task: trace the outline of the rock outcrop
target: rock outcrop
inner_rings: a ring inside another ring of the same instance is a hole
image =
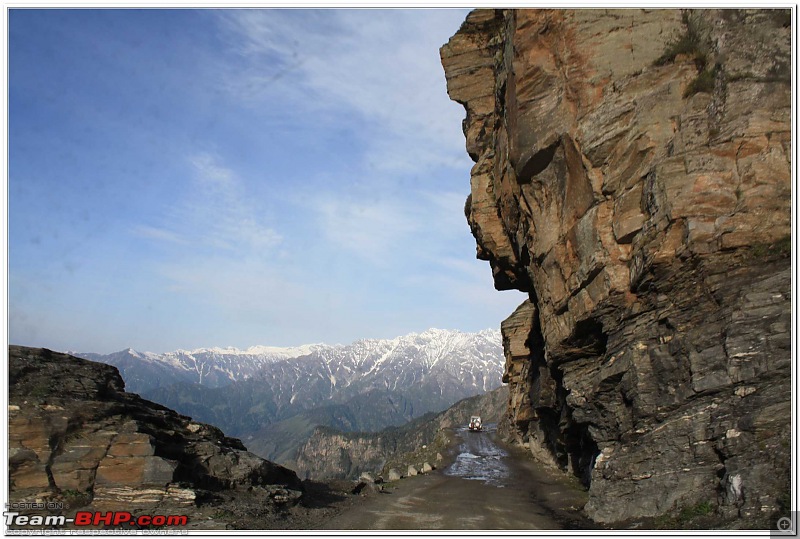
[[[265,502],[279,505],[298,498],[304,488],[294,472],[249,453],[239,440],[227,437],[216,427],[196,422],[171,410],[124,391],[124,383],[116,368],[48,350],[11,346],[9,350],[9,479],[12,502],[40,500],[60,501],[69,508],[88,507],[99,510],[143,510],[157,508],[162,515],[165,508],[193,507],[214,497],[216,492],[239,489],[262,491]]]
[[[485,422],[497,422],[504,412],[508,394],[504,386],[487,393],[461,400],[443,412],[423,416],[400,427],[389,428],[375,433],[359,433],[343,432],[325,427],[318,427],[308,441],[300,447],[294,464],[301,477],[317,480],[328,479],[355,479],[364,471],[383,471],[382,475],[387,476],[392,468],[404,471],[410,464],[421,470],[425,461],[436,461],[437,453],[447,445],[447,437],[444,429],[466,426],[471,414],[480,413]]]
[[[510,434],[542,461],[579,476],[590,491],[586,513],[598,522],[615,523],[699,506],[744,527],[772,525],[777,514],[786,513],[790,484],[791,163],[791,18],[789,10],[475,10],[441,51],[450,97],[465,106],[466,150],[475,161],[465,213],[477,244],[477,257],[490,262],[496,289],[519,289],[530,296],[503,324]]]

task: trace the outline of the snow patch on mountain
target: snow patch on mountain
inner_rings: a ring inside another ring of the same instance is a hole
[[[347,388],[357,382],[358,389],[381,388],[394,390],[434,377],[437,384],[466,386],[478,393],[490,390],[499,385],[503,366],[502,340],[499,330],[489,329],[474,333],[432,328],[420,333],[413,333],[392,339],[362,339],[346,345],[310,344],[293,347],[253,346],[243,350],[234,347],[181,350],[160,354],[129,349],[111,354],[75,353],[76,356],[113,365],[120,369],[129,391],[141,392],[178,383],[195,383],[210,387],[220,387],[257,376],[280,387],[286,387],[291,399],[305,380],[321,379],[330,384],[329,395]]]

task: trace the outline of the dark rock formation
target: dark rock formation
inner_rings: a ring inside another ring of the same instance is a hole
[[[91,504],[91,508],[125,510],[157,506],[163,515],[164,507],[190,507],[220,491],[241,488],[262,490],[266,499],[278,504],[298,497],[303,487],[295,473],[249,453],[239,440],[227,437],[216,427],[196,422],[171,410],[124,391],[124,383],[116,368],[43,349],[10,346],[9,351],[9,481],[12,501],[45,499],[65,501],[72,507]]]
[[[790,13],[786,10],[597,10],[475,10],[441,51],[450,97],[465,106],[466,149],[475,161],[465,213],[478,245],[477,256],[491,263],[496,289],[521,289],[530,297],[503,325],[510,434],[544,462],[579,476],[589,488],[588,516],[608,524],[700,506],[722,518],[740,517],[733,526],[764,526],[785,511],[790,482],[791,155]]]

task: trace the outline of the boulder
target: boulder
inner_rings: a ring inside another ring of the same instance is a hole
[[[371,473],[367,472],[362,472],[360,475],[359,480],[368,483],[374,483],[375,481]]]
[[[363,496],[374,493],[378,493],[383,491],[383,485],[377,484],[370,482],[359,481],[355,486],[352,491],[353,494],[358,494]]]
[[[296,504],[304,494],[300,491],[291,489],[287,489],[280,486],[276,488],[268,488],[269,496],[275,504],[284,506]]]

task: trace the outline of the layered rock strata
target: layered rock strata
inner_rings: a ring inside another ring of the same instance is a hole
[[[475,162],[465,212],[477,244],[477,257],[490,262],[496,289],[519,289],[530,296],[502,325],[510,394],[508,416],[511,434],[544,462],[579,476],[590,491],[586,514],[604,524],[662,515],[684,508],[701,507],[723,518],[739,517],[740,526],[763,526],[786,510],[790,482],[791,164],[791,16],[787,10],[475,10],[441,51],[450,98],[464,105],[466,149]]]
[[[10,346],[9,351],[9,481],[12,501],[48,500],[65,502],[68,507],[88,506],[100,510],[134,510],[149,507],[192,507],[221,491],[240,488],[263,490],[265,499],[297,499],[303,487],[294,472],[249,453],[238,439],[226,437],[217,427],[196,422],[171,410],[124,391],[124,383],[116,368],[43,349]]]

